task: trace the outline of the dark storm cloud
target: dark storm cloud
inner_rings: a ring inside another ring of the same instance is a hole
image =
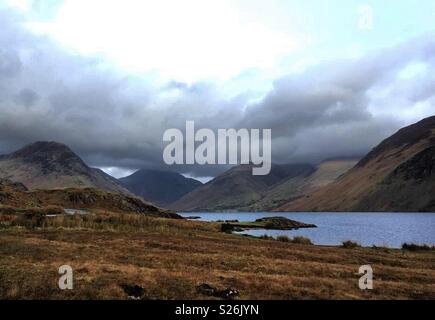
[[[18,17],[11,18],[10,12],[4,11],[0,13],[0,44],[3,49],[0,54],[0,152],[5,153],[37,140],[57,140],[67,144],[94,166],[119,166],[132,169],[147,166],[162,167],[163,132],[167,129],[176,127],[183,129],[187,119],[192,119],[207,126],[217,126],[221,123],[228,123],[230,119],[241,112],[235,108],[239,101],[223,101],[211,83],[197,83],[190,85],[174,82],[168,85],[155,86],[152,80],[142,79],[118,74],[114,71],[108,71],[103,60],[84,58],[64,51],[48,39],[29,34],[22,28]],[[201,167],[200,172],[217,172],[215,168],[205,170]],[[192,169],[184,167],[179,169],[188,171]]]
[[[316,161],[331,157],[361,155],[395,130],[415,119],[396,116],[407,112],[413,114],[413,104],[422,102],[427,103],[422,115],[433,111],[435,79],[431,71],[411,80],[397,80],[396,73],[412,61],[422,61],[434,70],[434,43],[428,38],[420,38],[411,43],[364,57],[357,61],[337,61],[323,64],[297,75],[290,75],[276,81],[273,88],[260,102],[249,103],[251,97],[248,93],[230,98],[224,98],[217,84],[210,82],[188,84],[177,82],[159,84],[151,77],[138,78],[117,73],[107,68],[104,60],[82,57],[65,51],[48,39],[31,34],[23,29],[19,18],[6,11],[0,11],[0,95],[0,152],[8,152],[37,140],[55,140],[68,144],[92,166],[134,168],[149,166],[170,169],[198,176],[211,176],[221,172],[228,167],[210,166],[191,166],[165,167],[162,162],[163,132],[171,127],[184,130],[185,120],[195,120],[196,128],[271,128],[273,136],[273,162]],[[385,114],[374,114],[372,109],[385,110]],[[394,87],[384,93],[392,83]],[[401,88],[395,93],[394,88]]]
[[[411,113],[415,103],[427,100],[435,95],[433,88],[435,80],[431,71],[419,78],[408,81],[397,80],[397,74],[410,63],[424,61],[428,68],[434,68],[435,42],[429,38],[422,37],[400,46],[380,51],[357,60],[331,62],[312,68],[303,74],[291,75],[275,81],[273,90],[259,103],[250,106],[240,126],[273,128],[274,142],[274,161],[306,160],[319,161],[328,157],[363,155],[380,141],[411,120],[403,119],[400,114]],[[408,95],[401,105],[392,105],[399,93],[394,91],[395,86],[401,88],[400,94]],[[383,98],[373,97],[372,92],[382,92],[388,85],[393,86],[393,91]],[[373,113],[372,106],[378,111],[391,108],[389,116],[380,116]],[[435,104],[426,109],[426,116],[435,113]]]

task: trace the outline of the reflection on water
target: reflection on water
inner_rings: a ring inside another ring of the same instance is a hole
[[[270,216],[280,216],[306,223],[316,224],[318,228],[311,229],[289,230],[251,230],[243,232],[245,234],[260,236],[266,234],[271,236],[286,235],[290,237],[299,236],[309,237],[313,243],[321,245],[340,245],[342,241],[350,240],[355,241],[365,246],[373,246],[371,245],[399,248],[405,242],[411,243],[435,245],[435,213],[282,213],[256,212],[254,213],[181,213],[184,216],[198,216],[205,221],[230,220],[249,221],[253,221],[259,218]]]
[[[85,215],[89,214],[89,211],[82,209],[64,209],[65,213],[68,214],[72,215],[76,214],[81,215]]]

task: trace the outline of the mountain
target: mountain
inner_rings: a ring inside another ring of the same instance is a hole
[[[242,165],[234,167],[211,181],[187,194],[169,206],[170,208],[181,211],[211,211],[234,210],[246,210],[263,198],[265,193],[273,187],[287,179],[308,176],[314,172],[315,168],[308,164],[299,164],[279,165],[273,164],[269,175],[263,176],[252,176],[252,165]]]
[[[269,211],[281,206],[293,200],[300,198],[317,190],[333,182],[350,169],[359,161],[351,158],[349,159],[339,159],[327,160],[319,164],[310,175],[300,175],[286,179],[277,185],[267,191],[261,199],[249,207],[249,210],[256,211]]]
[[[0,178],[5,178],[13,181],[22,183],[30,189],[83,188],[90,187],[128,194],[130,192],[120,185],[117,180],[98,169],[88,167],[79,156],[74,153],[70,148],[63,144],[55,142],[37,142],[26,146],[16,152],[6,155],[0,156]]]
[[[403,128],[393,135],[385,140],[376,147],[353,168],[333,183],[316,191],[311,194],[283,205],[277,210],[290,211],[390,211],[394,212],[401,211],[435,211],[435,174],[434,170],[435,152],[435,115],[407,127]]]
[[[44,212],[49,209],[53,210],[56,209],[59,213],[63,213],[63,208],[100,210],[121,213],[135,213],[158,217],[180,219],[180,216],[170,211],[161,209],[145,202],[140,198],[119,193],[115,193],[93,188],[81,188],[83,189],[72,188],[45,190],[40,189],[34,190],[28,190],[23,184],[11,181],[7,179],[0,179],[0,211]]]
[[[126,188],[134,194],[140,196],[147,201],[148,201],[160,206],[166,206],[202,185],[202,183],[194,179],[186,178],[180,174],[173,172],[146,169],[142,169],[127,177],[119,179],[119,182]]]

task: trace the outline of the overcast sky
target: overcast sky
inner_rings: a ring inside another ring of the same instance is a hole
[[[151,1],[129,0],[0,0],[0,153],[7,153],[36,140],[53,140],[66,143],[90,164],[116,176],[122,176],[142,167],[162,167],[163,132],[170,128],[183,128],[186,120],[195,120],[196,128],[272,128],[272,162],[316,162],[333,157],[360,156],[401,127],[435,114],[435,2],[420,0],[417,5],[409,0],[360,1],[352,0],[293,0],[167,0]],[[219,167],[182,166],[168,168],[193,177],[211,177],[226,169]]]

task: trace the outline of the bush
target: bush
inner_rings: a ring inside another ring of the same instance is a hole
[[[265,240],[273,240],[286,243],[300,244],[307,245],[313,245],[312,241],[309,238],[301,236],[297,236],[293,238],[292,239],[285,235],[282,235],[278,236],[275,238],[266,234],[263,235],[258,238]]]
[[[259,238],[263,240],[274,240],[274,239],[273,237],[266,234],[263,235],[259,237]]]
[[[350,240],[349,240],[342,242],[342,247],[347,249],[351,249],[359,247],[361,247],[361,245],[357,243]]]
[[[301,236],[295,236],[291,241],[292,243],[299,244],[309,245],[313,245],[312,241],[309,238]]]
[[[424,245],[420,245],[412,243],[408,244],[409,243],[405,243],[402,245],[402,249],[404,250],[413,251],[426,251],[435,250],[435,248],[433,245],[432,247],[425,244]]]
[[[281,242],[290,242],[290,241],[289,237],[284,235],[281,235],[277,237],[277,240]]]

